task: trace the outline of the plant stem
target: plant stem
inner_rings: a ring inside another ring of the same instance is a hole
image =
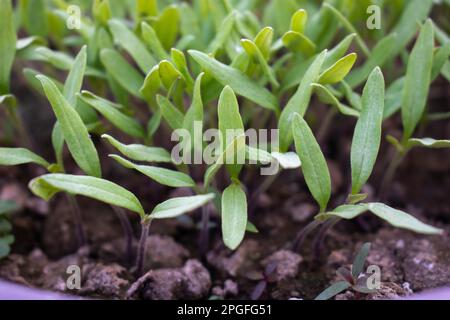
[[[133,238],[133,229],[124,209],[115,206],[111,206],[114,211],[116,214],[121,224],[124,233],[126,246],[125,245],[126,255],[126,259],[127,263],[131,263],[133,255],[132,250]]]
[[[305,239],[310,232],[322,224],[322,222],[317,220],[314,220],[311,222],[299,231],[296,236],[292,244],[292,251],[297,252],[298,252],[302,245]]]
[[[79,247],[83,247],[87,245],[87,238],[86,233],[83,227],[83,223],[82,218],[81,211],[77,201],[75,197],[71,195],[66,194],[68,202],[70,206],[71,211],[75,226],[76,235],[78,242]]]
[[[147,243],[147,239],[151,222],[151,220],[144,220],[142,221],[141,222],[141,234],[139,243],[138,248],[136,263],[136,272],[138,277],[142,276],[144,271],[145,261]]]
[[[315,262],[320,260],[320,253],[321,253],[325,237],[326,237],[327,233],[335,224],[341,220],[342,219],[335,217],[337,218],[332,218],[324,222],[320,229],[318,233],[315,237],[313,241],[313,246],[314,258]]]
[[[329,130],[329,128],[333,119],[337,112],[336,108],[332,107],[328,111],[321,125],[317,134],[317,140],[319,144],[323,142]]]
[[[199,240],[199,250],[202,257],[204,257],[206,254],[208,250],[209,246],[209,239],[210,233],[209,229],[210,213],[209,209],[207,205],[206,205],[202,207],[202,215],[201,228]]]
[[[379,191],[379,199],[382,200],[385,198],[388,188],[391,183],[397,169],[407,152],[400,153],[399,151],[395,150],[395,154],[386,171],[385,171]]]

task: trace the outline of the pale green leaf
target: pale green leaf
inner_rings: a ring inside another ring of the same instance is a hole
[[[315,95],[316,94],[317,95],[320,101],[326,104],[328,104],[336,107],[339,111],[341,113],[348,116],[359,117],[359,111],[358,111],[347,106],[341,103],[340,102],[333,94],[328,88],[320,84],[314,83],[310,85],[314,88]]]
[[[295,114],[292,123],[292,131],[295,143],[296,150],[301,161],[303,176],[304,174],[305,181],[311,193],[320,206],[321,211],[325,210],[331,195],[331,181],[327,163],[317,142],[311,130],[305,120],[300,115]]]
[[[305,26],[308,19],[308,15],[306,11],[304,9],[300,9],[294,13],[291,19],[290,28],[293,31],[300,33],[304,33]]]
[[[34,163],[46,168],[50,165],[46,160],[27,149],[21,148],[0,148],[0,165],[7,166],[22,165],[20,164]]]
[[[141,27],[142,37],[145,42],[152,52],[154,54],[158,57],[159,60],[167,59],[168,58],[168,54],[161,43],[156,33],[152,27],[148,24],[146,22],[142,22]]]
[[[165,185],[171,187],[191,187],[195,186],[195,182],[193,181],[191,177],[181,172],[175,171],[169,169],[152,166],[142,165],[138,165],[131,162],[117,155],[108,155],[126,168],[136,170],[153,180],[157,182],[162,185]]]
[[[381,138],[381,127],[383,118],[385,89],[383,74],[379,68],[375,68],[369,77],[363,91],[362,98],[362,109],[357,123],[354,132],[351,149],[352,192],[352,194],[358,193],[366,182],[371,174],[378,154]]]
[[[275,96],[266,89],[260,86],[251,79],[248,76],[236,69],[221,63],[218,61],[199,51],[193,50],[189,50],[188,52],[201,67],[215,78],[219,82],[224,86],[228,85],[238,94],[249,99],[250,100],[263,107],[278,112],[278,102]]]
[[[173,198],[166,201],[157,205],[154,209],[150,215],[151,218],[156,219],[160,219],[173,218],[192,211],[197,209],[205,205],[216,196],[212,193],[210,194],[200,195],[184,197]]]
[[[46,95],[52,107],[58,121],[61,127],[61,130],[70,152],[76,162],[84,172],[92,176],[101,177],[101,172],[100,163],[98,154],[86,128],[76,110],[70,106],[55,84],[48,78],[42,75],[36,76],[40,80]]]
[[[416,147],[437,148],[450,148],[450,140],[436,140],[432,138],[422,138],[420,139],[416,138],[412,138],[408,140],[407,146],[410,147]]]
[[[358,252],[358,253],[355,258],[352,267],[352,275],[356,280],[360,274],[364,271],[364,265],[370,250],[371,244],[369,243],[364,243]]]
[[[163,96],[159,95],[157,95],[157,101],[161,111],[162,116],[173,130],[179,129],[183,127],[184,114],[178,109],[174,106],[170,100]]]
[[[344,57],[339,60],[320,75],[318,82],[322,84],[334,84],[342,81],[345,77],[350,71],[356,61],[357,57],[356,53],[352,53]]]
[[[109,135],[105,134],[101,137],[106,139],[111,145],[124,155],[129,158],[136,161],[153,162],[164,162],[168,163],[172,162],[171,156],[169,152],[163,148],[146,146],[139,144],[131,144],[127,145],[120,142],[114,138]]]
[[[351,284],[346,281],[338,281],[330,286],[317,296],[314,300],[327,300],[348,289],[351,287]]]
[[[225,245],[232,250],[236,249],[242,241],[245,234],[247,223],[247,200],[245,192],[239,184],[233,183],[224,190],[222,197],[221,219],[223,240]]]
[[[16,33],[14,25],[14,20],[12,4],[11,0],[0,0],[0,62],[0,95],[9,93],[10,74],[14,59],[16,50]]]
[[[283,43],[290,51],[302,53],[309,57],[309,56],[313,55],[316,50],[315,44],[306,36],[300,33],[293,31],[288,31],[283,35],[282,40]]]

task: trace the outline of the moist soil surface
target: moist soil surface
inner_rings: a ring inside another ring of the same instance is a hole
[[[292,299],[312,299],[337,279],[336,270],[343,266],[349,267],[357,251],[364,242],[373,243],[366,266],[372,264],[381,267],[381,288],[376,294],[356,295],[351,291],[338,295],[336,299],[377,299],[396,298],[428,289],[450,285],[450,150],[417,149],[411,151],[401,164],[386,194],[385,202],[445,231],[442,236],[426,236],[394,228],[367,214],[353,221],[342,221],[329,231],[321,246],[314,250],[314,234],[306,239],[298,252],[292,252],[292,243],[298,231],[311,222],[318,209],[308,192],[299,170],[284,171],[268,189],[253,199],[249,217],[260,233],[248,235],[236,251],[226,249],[221,240],[219,216],[211,204],[210,242],[206,253],[199,252],[199,243],[201,212],[195,212],[177,219],[153,222],[150,230],[145,271],[143,277],[136,277],[133,268],[134,257],[127,254],[120,222],[111,207],[85,198],[78,198],[88,239],[88,246],[79,248],[72,218],[66,198],[62,195],[47,203],[33,196],[26,188],[28,181],[44,172],[33,166],[0,168],[0,199],[10,199],[16,201],[22,209],[12,215],[13,232],[16,239],[10,256],[0,261],[0,278],[29,286],[89,297],[121,299]],[[331,127],[320,142],[326,156],[332,177],[333,197],[330,207],[344,203],[350,182],[349,157],[354,120],[337,115],[334,119]],[[136,193],[148,209],[169,197],[190,194],[186,189],[168,189],[156,184],[134,172],[121,168],[106,159],[109,149],[98,141],[105,176]],[[392,157],[392,147],[384,139],[373,175],[364,189],[370,201],[378,200],[380,182]],[[445,111],[450,104],[448,84],[443,81],[432,87],[430,109],[434,112]],[[445,120],[423,125],[416,137],[450,138],[450,127]],[[47,145],[51,118],[43,116],[32,129],[36,145]],[[66,272],[69,265],[81,266],[81,290],[67,290],[66,281],[70,275]],[[243,170],[249,195],[264,181],[257,168]],[[384,122],[384,134],[400,135],[401,121],[398,115]],[[327,109],[319,105],[312,105],[310,122],[317,132],[320,121]],[[128,213],[137,240],[140,229],[137,216]],[[225,173],[216,185],[220,190],[227,184]],[[70,157],[67,157],[69,172],[78,173],[74,167],[70,168]],[[51,157],[51,149],[38,151]]]

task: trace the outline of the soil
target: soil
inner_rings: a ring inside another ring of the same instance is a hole
[[[126,258],[125,241],[119,220],[109,206],[84,198],[78,198],[89,245],[79,249],[72,219],[65,199],[61,194],[49,203],[35,198],[26,188],[28,180],[44,172],[34,166],[8,168],[0,167],[0,199],[13,199],[23,208],[12,216],[13,232],[16,238],[11,255],[0,261],[0,278],[28,286],[98,298],[130,299],[247,299],[251,297],[261,299],[312,299],[337,279],[336,270],[343,266],[349,267],[357,251],[364,242],[372,242],[368,263],[381,267],[382,288],[376,294],[358,295],[351,291],[338,295],[335,299],[378,299],[395,298],[432,288],[450,286],[450,150],[414,149],[403,161],[389,189],[386,201],[389,205],[406,211],[426,222],[446,230],[443,236],[427,236],[393,228],[367,214],[354,221],[342,221],[330,230],[319,253],[311,249],[313,240],[308,237],[298,253],[290,251],[296,233],[311,221],[318,208],[308,192],[299,170],[284,171],[266,192],[257,197],[250,213],[250,219],[260,232],[256,234],[249,234],[235,252],[224,248],[221,238],[217,212],[212,210],[209,251],[202,256],[198,247],[200,211],[177,219],[153,222],[148,239],[146,272],[141,278],[133,275],[132,260]],[[331,171],[334,197],[330,206],[341,205],[348,190],[350,173],[349,166],[350,143],[355,121],[338,115],[331,129],[321,143]],[[136,173],[124,169],[105,159],[108,150],[97,140],[103,160],[104,175],[134,192],[148,208],[171,196],[190,194],[186,189],[169,190]],[[371,178],[363,191],[369,194],[368,200],[376,200],[381,179],[391,158],[391,148],[383,138],[378,162]],[[430,108],[433,112],[446,111],[450,103],[448,84],[442,80],[431,93]],[[450,126],[444,121],[437,121],[421,129],[418,135],[439,138],[450,138]],[[69,276],[67,269],[71,264],[80,266],[82,275],[81,290],[67,290],[66,281]],[[36,142],[49,141],[49,130],[39,128],[51,128],[46,121],[32,126]],[[400,119],[398,115],[384,123],[384,134],[399,135]],[[328,110],[320,105],[313,105],[310,122],[317,131],[320,117]],[[261,178],[246,181],[249,195],[260,184]],[[138,218],[130,213],[128,217],[132,223],[136,240],[139,232]],[[67,156],[68,172],[77,173],[76,169]],[[217,186],[220,190],[227,184],[224,177]],[[41,150],[41,154],[51,157],[51,149]],[[251,176],[251,172],[245,170],[242,176]],[[128,140],[114,133],[119,139]],[[52,118],[40,116],[47,121]],[[35,143],[42,146],[49,143]]]

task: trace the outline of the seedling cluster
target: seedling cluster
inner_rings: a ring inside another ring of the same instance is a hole
[[[48,201],[61,192],[66,194],[72,211],[80,247],[88,244],[76,196],[83,196],[109,204],[120,219],[126,236],[129,259],[134,256],[136,275],[143,275],[146,241],[152,220],[174,218],[201,208],[200,252],[208,251],[211,205],[219,212],[223,244],[234,251],[248,232],[257,232],[257,215],[249,222],[257,197],[276,182],[281,170],[289,170],[305,184],[319,208],[313,221],[292,240],[294,249],[299,249],[305,237],[315,230],[317,248],[330,227],[342,219],[354,219],[365,212],[370,212],[393,226],[431,235],[443,232],[384,202],[396,170],[407,153],[414,147],[449,148],[450,141],[419,137],[417,127],[427,121],[448,119],[448,114],[430,114],[426,107],[430,86],[439,75],[450,80],[450,44],[447,34],[428,18],[433,0],[411,0],[400,5],[385,1],[381,4],[393,12],[385,17],[389,25],[378,32],[358,31],[354,23],[365,19],[365,1],[330,0],[319,4],[315,1],[277,0],[268,1],[196,0],[190,2],[145,0],[129,1],[94,0],[91,5],[81,1],[22,1],[0,0],[0,103],[7,118],[3,126],[18,133],[7,137],[0,150],[0,166],[36,164],[48,172],[32,179],[28,187],[36,195]],[[355,123],[350,155],[351,183],[345,203],[330,209],[331,181],[328,165],[321,146],[331,126],[347,116]],[[31,113],[50,106],[56,118],[51,136],[54,158],[48,161],[31,150],[43,148],[36,146],[21,118],[22,96],[16,96],[10,73],[14,70],[22,72],[28,86],[49,101],[35,104]],[[135,171],[168,188],[191,188],[191,196],[170,198],[156,205],[148,203],[114,181],[114,176],[105,176],[102,168],[113,165]],[[372,174],[383,138],[383,122],[400,113],[404,132],[401,138],[385,137],[396,149],[377,196],[379,202],[364,202],[367,196],[361,190]],[[172,133],[180,130],[191,134],[180,143],[186,153],[210,151],[215,160],[210,166],[175,162],[170,148]],[[259,146],[248,145],[245,129],[278,129],[278,139]],[[0,213],[0,257],[6,255],[12,239],[3,204]],[[138,252],[131,254],[133,235],[125,210],[136,213],[142,222]],[[214,146],[208,145],[195,130],[199,122],[203,130],[216,129],[219,133]],[[255,177],[256,167],[270,166],[275,162],[280,168],[274,175]],[[317,115],[318,133],[314,124],[313,103],[329,105],[329,113]],[[75,4],[81,8],[81,17],[68,15],[68,7]],[[399,75],[391,71],[398,56],[403,59]],[[100,144],[110,152],[109,158],[102,160],[98,152]],[[68,31],[66,22],[79,18],[79,27]],[[259,188],[250,191],[249,186],[254,179],[260,179]],[[241,153],[250,164],[235,161]],[[76,164],[83,174],[75,173],[69,163]],[[357,284],[347,279],[342,288]],[[227,140],[228,130],[239,132]],[[405,47],[411,42],[413,46],[410,52]]]

